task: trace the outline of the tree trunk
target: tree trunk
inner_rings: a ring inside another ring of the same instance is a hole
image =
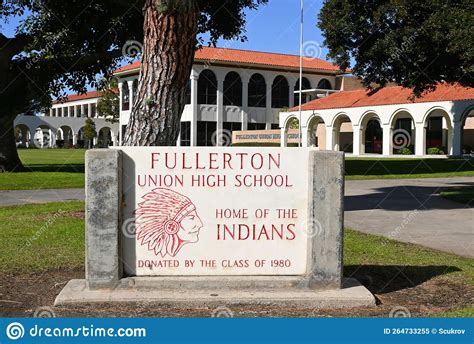
[[[14,120],[15,116],[3,113],[4,114],[0,114],[0,172],[6,172],[4,171],[13,172],[23,170],[23,166],[17,151],[15,138],[14,133]]]
[[[160,0],[147,0],[144,9],[144,49],[139,80],[139,87],[125,135],[124,145],[133,146],[166,146],[175,145],[180,129],[180,118],[185,105],[186,90],[194,58],[198,17],[199,12],[195,0],[186,1]]]

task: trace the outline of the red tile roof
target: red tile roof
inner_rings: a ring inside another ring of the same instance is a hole
[[[299,56],[284,54],[263,52],[225,48],[203,47],[195,52],[195,61],[204,62],[216,62],[246,64],[285,68],[299,68]],[[327,61],[317,58],[303,57],[303,68],[307,69],[322,70],[334,72],[340,72],[339,67]],[[120,73],[140,68],[140,61],[127,65],[116,70],[115,73]]]
[[[76,94],[68,95],[64,102],[70,102],[75,101],[88,99],[97,98],[101,96],[101,92],[99,91],[90,91],[84,94]],[[57,100],[53,101],[53,104],[56,104],[61,103]]]
[[[349,91],[341,91],[322,98],[316,99],[302,105],[302,110],[317,110],[338,108],[359,107],[375,106],[396,104],[417,103],[441,101],[449,101],[474,99],[474,88],[463,87],[458,85],[439,84],[435,90],[431,92],[425,92],[419,97],[412,99],[412,89],[395,86],[386,87],[373,92],[364,89]],[[293,107],[288,111],[298,111],[298,107]]]

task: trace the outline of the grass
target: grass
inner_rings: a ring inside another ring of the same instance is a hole
[[[0,190],[39,189],[64,188],[84,188],[84,158],[85,150],[81,149],[20,149],[19,154],[26,168],[26,172],[0,174]],[[390,158],[356,158],[352,157],[346,159],[346,180],[376,179],[421,178],[465,176],[474,176],[474,159],[444,159]]]
[[[375,269],[376,273],[385,274],[391,273],[389,270],[394,267],[402,270],[407,275],[411,276],[412,282],[422,281],[433,277],[442,276],[442,278],[467,282],[469,285],[474,286],[474,259],[467,258],[427,248],[412,244],[404,243],[393,240],[380,236],[366,234],[346,229],[344,239],[344,262],[346,271],[346,275],[350,275],[362,266],[371,267],[381,266],[381,269]]]
[[[457,187],[455,188],[450,188],[446,190],[441,192],[440,195],[442,197],[456,202],[468,205],[472,205],[474,202],[474,187]]]
[[[352,158],[346,158],[345,166],[346,172],[346,179],[351,180],[376,179],[430,178],[439,177],[470,176],[474,176],[474,160],[470,159],[448,159],[444,158],[438,159],[406,158]]]
[[[17,206],[0,208],[0,273],[15,274],[27,273],[32,274],[53,270],[75,270],[84,268],[84,221],[81,215],[84,209],[84,202],[68,202]],[[474,286],[474,259],[465,258],[410,244],[402,243],[382,237],[360,233],[346,228],[345,234],[344,261],[344,274],[358,279],[364,283],[364,278],[372,275],[371,290],[380,290],[375,284],[379,283],[383,288],[391,288],[395,283],[397,288],[407,289],[431,279],[441,279],[448,282],[457,282]],[[474,306],[467,304],[465,308],[441,314],[443,316],[473,317],[474,313]],[[400,275],[407,284],[400,283]]]
[[[18,151],[21,159],[25,167],[25,171],[16,173],[0,173],[0,190],[48,189],[59,188],[80,188],[84,187],[84,160],[85,150],[81,149],[19,149]]]
[[[74,269],[81,268],[84,264],[84,220],[74,215],[75,212],[83,211],[85,203],[77,201],[60,203],[51,203],[39,205],[29,205],[0,208],[0,273],[42,272],[53,269]]]

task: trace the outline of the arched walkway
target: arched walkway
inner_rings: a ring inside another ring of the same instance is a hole
[[[307,127],[307,147],[316,147],[322,150],[326,150],[326,128],[324,120],[319,116],[314,116],[309,119]]]
[[[409,112],[404,110],[400,110],[395,113],[392,117],[390,126],[391,130],[392,140],[390,140],[391,148],[389,153],[396,154],[411,155],[415,154],[415,142],[416,138],[415,129],[415,124],[413,118]]]
[[[352,124],[350,118],[346,115],[338,115],[334,121],[333,126],[334,133],[333,134],[333,143],[334,141],[333,148],[334,150],[343,151],[347,153],[353,153],[353,129]]]
[[[424,138],[423,154],[452,154],[452,142],[453,128],[451,120],[447,112],[441,109],[433,109],[426,116],[423,127],[424,132],[423,135],[419,136]]]
[[[461,150],[462,154],[474,154],[474,108],[470,108],[466,113],[464,117],[462,125],[463,125],[462,131],[461,142]]]
[[[380,119],[377,114],[372,112],[364,115],[362,119],[360,124],[361,136],[361,143],[360,154],[382,154],[383,138],[383,133],[381,125]]]
[[[71,127],[67,126],[64,125],[59,128],[56,137],[56,144],[58,148],[69,148],[74,146],[74,133]]]
[[[20,125],[15,126],[14,131],[15,129],[15,134],[16,146],[19,147],[24,148],[28,148],[30,147],[31,139],[31,134],[30,130],[27,125],[22,124],[18,124]]]
[[[98,131],[97,144],[100,148],[106,148],[113,145],[113,133],[110,127],[103,127]]]

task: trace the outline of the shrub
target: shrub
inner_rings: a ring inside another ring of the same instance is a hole
[[[437,147],[431,147],[427,149],[427,154],[432,155],[436,155],[441,154],[440,151],[441,150]]]
[[[411,150],[409,147],[404,147],[399,150],[399,154],[404,155],[409,155],[413,154],[412,148]]]
[[[463,145],[462,150],[464,155],[465,154],[470,154],[472,150],[472,147],[468,145]]]

